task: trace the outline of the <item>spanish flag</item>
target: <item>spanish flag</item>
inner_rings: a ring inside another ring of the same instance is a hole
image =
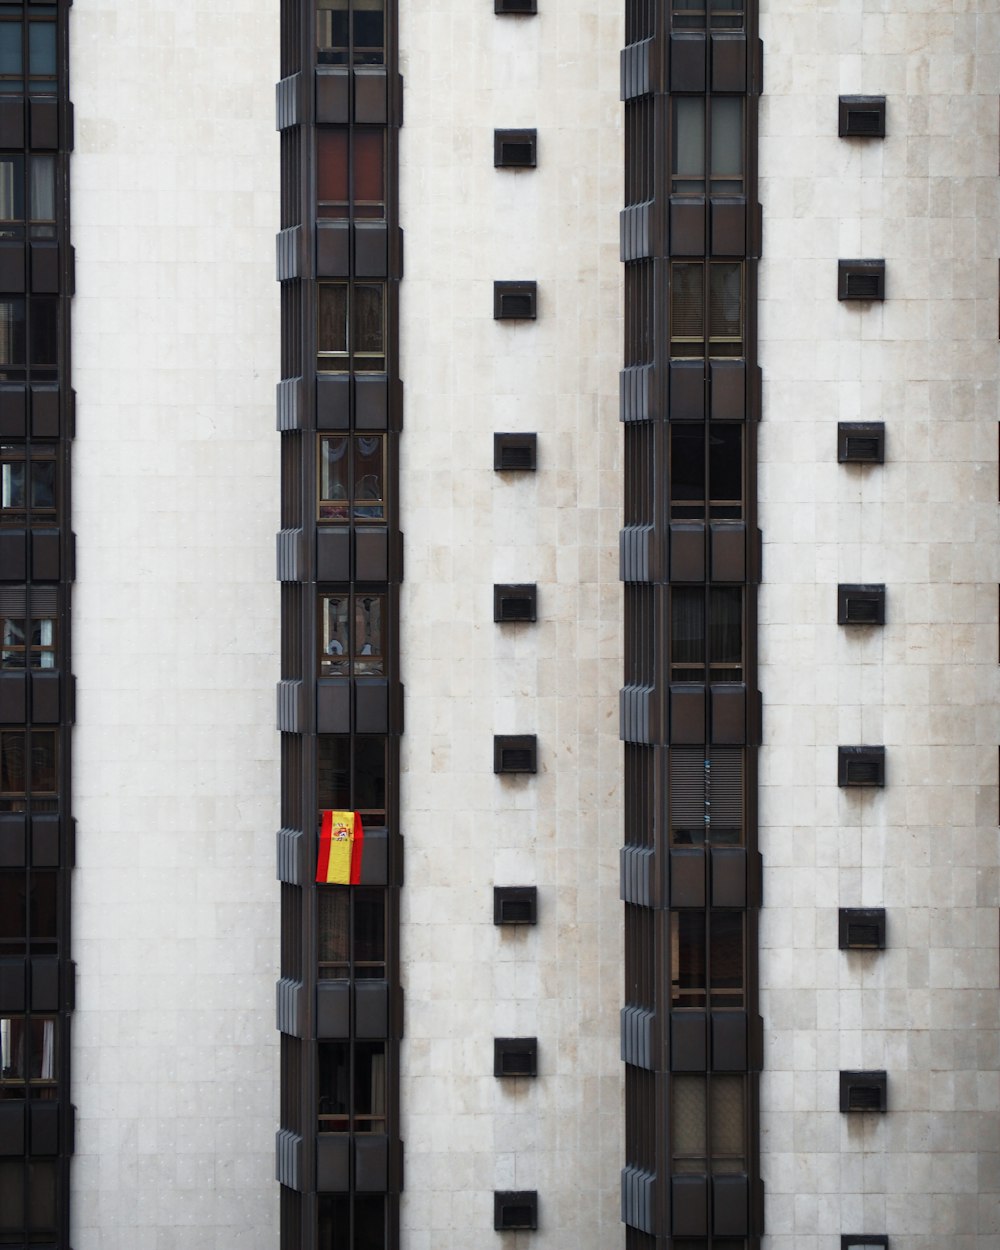
[[[359,884],[360,878],[364,834],[360,814],[352,811],[324,810],[321,814],[321,829],[316,881],[325,884]]]

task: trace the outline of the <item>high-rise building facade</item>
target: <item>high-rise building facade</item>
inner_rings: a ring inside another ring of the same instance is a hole
[[[997,547],[1000,312],[1000,17],[986,0],[921,5],[896,0],[242,0],[223,8],[206,0],[10,0],[0,13],[0,1247],[42,1250],[466,1250],[472,1246],[655,1250],[992,1249],[1000,1235],[1000,752]]]

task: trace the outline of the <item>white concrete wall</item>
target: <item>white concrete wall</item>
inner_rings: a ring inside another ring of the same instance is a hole
[[[278,893],[274,875],[274,832],[278,824],[278,740],[273,728],[278,629],[273,537],[278,525],[278,439],[273,428],[279,333],[273,238],[278,222],[278,166],[272,90],[279,71],[277,0],[242,0],[222,7],[208,0],[78,0],[71,10],[71,92],[77,116],[71,204],[78,279],[73,314],[73,381],[78,395],[73,514],[79,553],[73,603],[78,718],[74,738],[74,809],[78,824],[73,947],[79,975],[73,1030],[73,1097],[78,1109],[72,1204],[74,1250],[274,1250],[278,1192],[273,1180],[278,1038],[274,1028]]]
[[[402,371],[407,394],[401,452],[406,571],[402,600],[403,679],[406,687],[402,827],[407,846],[402,948],[407,1017],[402,1053],[402,1114],[407,1163],[402,1215],[404,1250],[465,1250],[493,1239],[493,1189],[538,1189],[540,1197],[539,1249],[605,1250],[625,1243],[619,1210],[623,1070],[618,1057],[618,1017],[623,981],[617,861],[621,837],[621,767],[616,694],[622,681],[617,547],[621,493],[617,383],[621,345],[617,215],[621,204],[622,133],[617,81],[624,8],[601,0],[546,0],[536,18],[497,18],[490,3],[445,0],[433,6],[400,0],[406,119],[401,135],[401,217],[407,246],[402,290]],[[536,777],[499,779],[492,774],[493,733],[537,732],[541,767]],[[540,915],[536,929],[493,927],[493,884],[538,884]],[[493,279],[533,279],[539,283],[539,319],[534,324],[492,321]],[[493,1036],[538,1036],[540,1077],[499,1081],[492,1076]],[[539,623],[500,627],[492,621],[492,584],[521,581],[539,583]],[[492,467],[493,431],[538,431],[540,468],[536,474],[495,474]],[[539,164],[532,172],[493,168],[493,127],[538,127]]]
[[[759,481],[765,547],[760,629],[764,715],[760,812],[765,881],[761,960],[766,1070],[762,1078],[763,1172],[767,1190],[767,1250],[836,1250],[841,1233],[887,1233],[895,1250],[995,1248],[1000,1233],[1000,1035],[998,1027],[998,699],[997,608],[998,226],[1000,219],[997,118],[999,16],[991,4],[817,3],[812,0],[763,0],[761,26],[766,58],[759,147],[764,234],[760,309],[760,358],[765,378]],[[889,1114],[845,1117],[838,1112],[838,1070],[885,1067],[889,1075]],[[889,785],[880,793],[836,789],[837,744],[885,744]],[[845,629],[836,625],[837,582],[886,582],[889,620],[883,629]],[[837,949],[837,906],[885,906],[889,949],[881,954],[847,954]],[[884,305],[837,304],[837,258],[885,257],[889,298]],[[886,94],[889,132],[884,142],[837,139],[837,96],[841,94]],[[836,421],[885,420],[888,460],[884,467],[846,467],[836,463]]]

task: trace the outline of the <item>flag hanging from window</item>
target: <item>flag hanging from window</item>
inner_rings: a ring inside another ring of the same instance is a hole
[[[352,811],[324,810],[321,814],[321,828],[316,881],[325,884],[358,884],[360,880],[364,833],[360,814]]]

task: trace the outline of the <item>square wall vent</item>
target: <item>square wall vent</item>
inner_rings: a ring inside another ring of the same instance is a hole
[[[538,1198],[537,1191],[494,1191],[494,1227],[496,1231],[523,1230],[535,1230],[538,1226]]]
[[[537,924],[537,886],[494,886],[494,925],[506,925]]]
[[[839,923],[839,948],[843,950],[881,950],[885,948],[886,940],[886,911],[881,908],[864,909],[858,908],[841,908],[838,913]]]
[[[843,463],[883,463],[885,458],[885,423],[866,423],[840,422],[838,426],[838,462]]]
[[[494,740],[494,774],[533,774],[537,772],[537,737],[533,735],[495,735]]]
[[[838,299],[842,301],[883,301],[885,297],[886,264],[883,259],[838,260]]]
[[[499,623],[522,622],[535,622],[537,618],[537,586],[533,584],[494,584],[494,621]]]
[[[496,129],[494,133],[494,164],[496,168],[535,168],[537,163],[537,129]]]
[[[886,593],[885,586],[881,584],[840,584],[838,588],[838,625],[883,625],[885,621],[885,603]]]
[[[494,281],[494,320],[535,320],[537,313],[537,283],[533,281]]]
[[[840,1112],[885,1112],[887,1108],[887,1073],[883,1071],[840,1071]]]
[[[534,471],[537,466],[537,433],[494,433],[494,471]]]
[[[494,1076],[498,1077],[537,1076],[538,1038],[494,1038]]]
[[[839,746],[838,751],[838,785],[843,788],[862,787],[885,787],[885,746]]]
[[[839,101],[839,137],[878,138],[886,137],[886,98],[882,96],[840,96]]]

